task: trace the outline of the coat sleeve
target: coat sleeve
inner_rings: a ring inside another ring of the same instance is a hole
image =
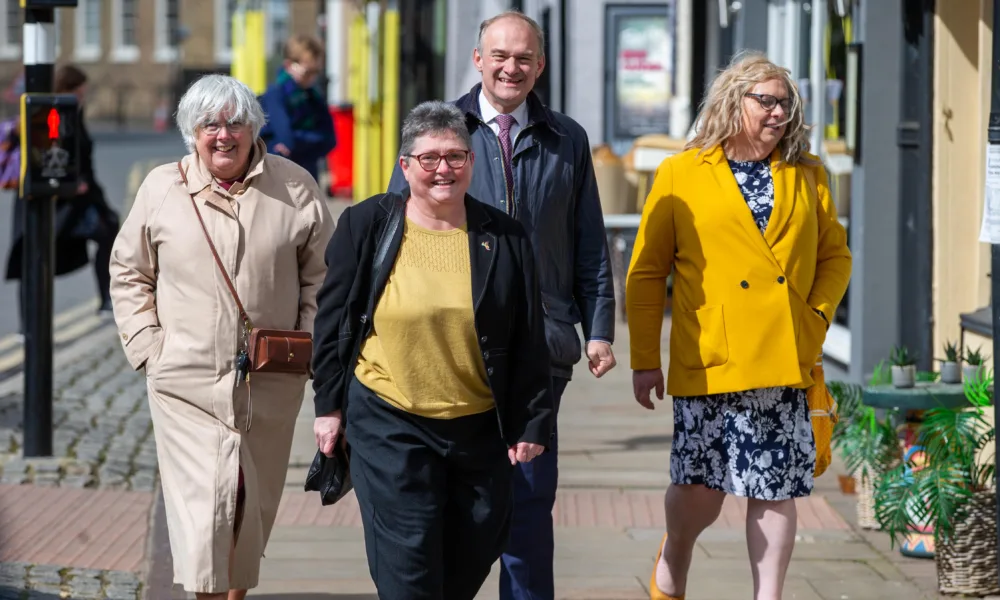
[[[315,416],[322,416],[341,409],[350,374],[342,361],[342,348],[352,342],[351,324],[342,324],[351,290],[354,285],[358,268],[358,262],[351,229],[351,210],[350,206],[342,214],[326,250],[325,259],[327,269],[325,279],[317,294],[317,310],[313,328],[314,347],[313,366],[313,377]]]
[[[852,268],[852,256],[848,247],[846,230],[837,218],[837,212],[830,195],[827,171],[820,165],[815,173],[817,196],[818,238],[816,271],[812,288],[807,300],[809,306],[822,313],[828,325],[833,322],[835,310],[846,292],[850,279]]]
[[[317,294],[326,273],[324,254],[334,230],[334,223],[324,200],[315,181],[310,176],[306,183],[306,187],[312,198],[303,214],[308,221],[308,236],[305,242],[299,249],[298,255],[300,296],[298,330],[312,332],[317,309]]]
[[[670,274],[676,249],[673,212],[672,183],[672,167],[669,160],[661,164],[655,176],[654,183],[645,203],[633,251],[626,283],[626,305],[630,342],[631,369],[636,370],[661,369],[661,334],[666,297],[666,280]]]
[[[549,446],[554,422],[554,401],[551,389],[551,378],[549,352],[544,331],[543,313],[534,260],[534,250],[526,233],[522,229],[520,237],[521,272],[523,279],[523,292],[520,296],[516,313],[517,317],[515,333],[511,350],[508,355],[513,357],[510,379],[511,400],[523,404],[517,414],[521,415],[518,431],[523,431],[519,441]]]
[[[127,360],[135,370],[143,367],[161,335],[157,313],[155,297],[158,270],[157,259],[157,249],[152,240],[150,231],[152,216],[167,192],[152,190],[148,176],[137,193],[134,203],[113,244],[109,268],[111,279],[110,291],[114,315]]]
[[[586,340],[598,339],[609,342],[614,342],[615,316],[615,295],[612,268],[603,216],[589,144],[585,134],[577,161],[575,227],[574,297],[581,314],[583,334]]]

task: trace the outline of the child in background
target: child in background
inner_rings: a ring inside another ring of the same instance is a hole
[[[324,47],[320,41],[310,36],[294,35],[286,42],[284,52],[285,60],[274,84],[259,98],[268,120],[260,135],[267,145],[268,152],[284,156],[306,169],[314,179],[318,179],[318,164],[336,145],[333,123],[325,98],[316,85],[323,68]]]

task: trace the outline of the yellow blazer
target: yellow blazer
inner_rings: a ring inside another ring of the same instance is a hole
[[[852,261],[845,233],[830,197],[827,174],[821,166],[787,165],[776,151],[770,159],[776,200],[765,235],[761,236],[720,146],[698,156],[695,148],[667,158],[657,169],[654,183],[645,204],[627,278],[626,297],[632,368],[638,370],[661,368],[661,334],[668,276],[674,269],[672,321],[667,391],[674,396],[704,395],[779,386],[803,388],[813,384],[809,373],[818,358],[829,325],[849,283]]]

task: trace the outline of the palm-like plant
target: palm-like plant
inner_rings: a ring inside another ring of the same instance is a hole
[[[993,375],[989,374],[979,379],[964,382],[965,394],[972,408],[935,408],[926,412],[918,434],[917,444],[922,447],[924,456],[920,464],[910,459],[886,472],[879,480],[875,493],[875,510],[877,519],[894,543],[909,534],[918,531],[920,525],[932,525],[939,539],[948,540],[954,530],[954,523],[962,517],[963,509],[974,494],[990,488],[993,482],[995,467],[993,461],[977,462],[978,455],[995,439],[995,429],[987,419],[984,407],[989,406],[992,396]]]
[[[848,473],[861,479],[871,481],[880,474],[899,463],[900,455],[897,432],[894,424],[896,411],[892,411],[883,419],[878,419],[874,408],[862,404],[863,386],[831,380],[828,386],[833,397],[837,399],[839,420],[834,428],[832,444],[844,460]],[[876,366],[870,385],[879,385],[890,381],[890,376],[884,362]]]

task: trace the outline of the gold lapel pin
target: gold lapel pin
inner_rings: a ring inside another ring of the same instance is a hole
[[[490,251],[490,242],[487,240],[482,242],[482,245],[486,251]]]

